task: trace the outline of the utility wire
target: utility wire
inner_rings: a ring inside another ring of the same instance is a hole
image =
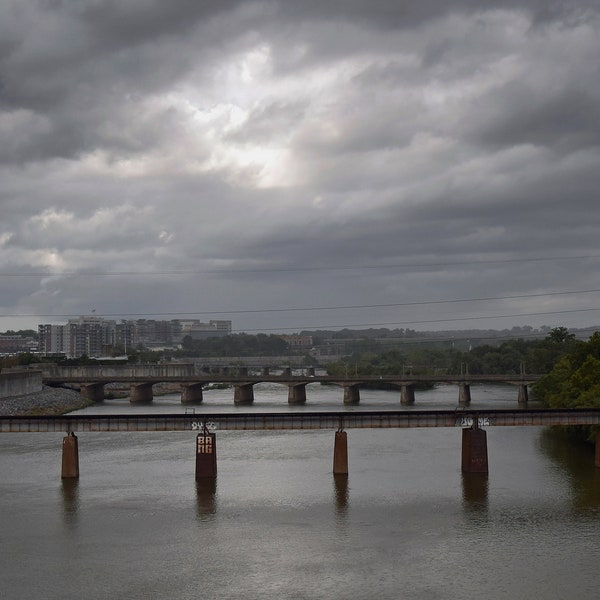
[[[538,316],[587,312],[600,311],[600,308],[588,308],[586,309],[579,309],[555,311],[526,313],[502,315],[493,315],[470,317],[423,320],[399,322],[374,323],[342,325],[331,325],[292,327],[266,328],[255,329],[233,330],[238,333],[253,331],[281,331],[286,330],[301,331],[305,331],[325,329],[342,329],[362,327],[381,327],[405,325],[440,323],[466,321],[485,320],[503,318],[511,318],[529,316]]]
[[[396,269],[444,267],[476,265],[520,263],[529,262],[543,262],[563,260],[578,260],[600,258],[600,255],[583,255],[579,256],[558,256],[523,258],[505,259],[495,259],[471,261],[442,262],[422,263],[405,263],[385,265],[365,265],[359,266],[355,265],[324,267],[309,267],[228,269],[184,270],[142,271],[107,271],[103,272],[83,271],[39,272],[8,271],[0,273],[0,277],[59,277],[63,276],[76,277],[134,276],[165,276],[223,274],[241,274],[264,273],[336,271]]]
[[[480,297],[457,299],[422,301],[395,303],[323,306],[263,309],[214,310],[200,311],[151,312],[147,313],[102,313],[101,316],[108,317],[128,317],[167,316],[190,316],[247,314],[294,312],[324,311],[352,309],[383,308],[436,305],[499,300],[549,297],[567,295],[574,295],[600,292],[600,289],[587,289],[544,293]],[[19,317],[59,317],[64,318],[78,316],[72,313],[64,314],[36,313],[14,313],[10,314],[0,314],[0,318]]]

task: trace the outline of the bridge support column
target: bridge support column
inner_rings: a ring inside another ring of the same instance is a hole
[[[204,432],[197,435],[196,442],[196,455],[195,476],[196,482],[205,478],[215,478],[217,474],[216,439],[216,435],[205,430]]]
[[[518,397],[518,402],[519,406],[527,406],[528,402],[528,389],[526,384],[520,384],[519,386]]]
[[[290,383],[288,391],[288,404],[306,404],[306,384],[291,385]]]
[[[270,374],[270,368],[268,367],[263,367],[261,372],[263,376],[269,376]]]
[[[348,475],[348,462],[347,439],[347,433],[344,431],[337,431],[335,434],[334,448],[333,463],[333,475]]]
[[[596,434],[595,445],[595,466],[600,468],[600,430],[599,428]]]
[[[254,400],[253,389],[253,384],[242,384],[240,385],[235,385],[234,390],[234,402],[236,405],[241,404],[243,405],[252,404]]]
[[[458,402],[460,406],[467,406],[471,403],[471,399],[470,386],[469,384],[459,384],[459,398]]]
[[[401,405],[413,405],[415,402],[415,394],[413,385],[401,385]]]
[[[344,404],[359,404],[360,400],[359,384],[351,385],[344,386],[344,393],[343,400]]]
[[[468,473],[488,473],[487,435],[485,430],[479,429],[476,422],[478,417],[474,417],[474,425],[470,428],[466,428],[462,430],[462,471]]]
[[[186,384],[182,385],[181,390],[181,403],[184,404],[191,405],[189,404],[196,405],[201,404],[203,400],[203,386],[202,382],[197,384]]]
[[[72,479],[79,478],[79,467],[78,444],[78,439],[71,431],[69,434],[63,438],[62,449],[62,463],[61,478],[65,479],[70,478]]]
[[[291,376],[291,368],[289,367],[285,367],[282,372],[282,376],[289,377],[287,376]]]
[[[135,404],[147,404],[152,402],[153,398],[153,383],[149,383],[133,384],[133,382],[130,386],[130,403]]]
[[[80,393],[82,397],[93,402],[98,403],[104,400],[104,383],[93,383],[91,384],[82,384],[80,387]]]

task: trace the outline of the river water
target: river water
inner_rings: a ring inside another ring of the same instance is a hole
[[[214,486],[198,486],[194,480],[196,433],[79,433],[80,480],[60,481],[61,434],[3,434],[0,438],[1,491],[0,500],[0,594],[3,599],[39,598],[58,599],[281,599],[468,599],[597,599],[600,593],[600,469],[595,469],[592,449],[576,446],[540,427],[489,427],[488,432],[489,476],[464,476],[460,469],[461,436],[459,429],[348,430],[349,477],[336,479],[331,473],[334,431],[262,432],[217,432],[218,476]],[[342,409],[340,388],[308,386],[306,407],[290,409],[287,404],[287,388],[264,384],[256,386],[254,407],[234,408],[231,390],[207,391],[197,412]],[[130,406],[127,400],[108,401],[80,413],[184,412],[178,394],[156,398],[151,407]],[[472,408],[515,407],[517,388],[472,386]],[[455,408],[458,395],[457,387],[443,386],[417,394],[415,408]],[[399,408],[399,392],[361,391],[361,409]]]

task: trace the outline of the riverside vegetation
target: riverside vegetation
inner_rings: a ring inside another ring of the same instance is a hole
[[[356,352],[326,366],[328,374],[336,376],[384,376],[402,373],[419,375],[468,373],[473,374],[518,374],[524,371],[544,376],[533,386],[532,397],[550,407],[572,407],[583,408],[600,406],[600,332],[596,332],[586,341],[580,341],[563,326],[551,330],[545,338],[536,340],[512,339],[501,343],[480,345],[466,351],[457,349],[426,346],[404,350],[396,349],[380,352]],[[211,353],[222,351],[225,341],[229,355],[285,353],[288,348],[284,341],[276,336],[260,334],[253,336],[242,334],[212,340]],[[40,359],[34,355],[26,353],[0,360],[0,367],[32,365]],[[144,351],[144,361],[153,362],[164,356],[150,351]],[[199,350],[200,345],[187,340],[186,347],[180,352]],[[98,364],[85,356],[68,362],[82,364]],[[140,361],[139,351],[130,356],[130,362]],[[53,412],[57,410],[57,403],[54,398],[51,403]],[[69,399],[68,405],[72,404],[74,397]],[[589,427],[584,434],[590,435]],[[56,396],[48,391],[49,397]],[[43,395],[38,397],[40,403]]]

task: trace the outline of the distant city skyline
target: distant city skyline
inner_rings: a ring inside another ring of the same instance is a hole
[[[177,347],[188,335],[191,339],[203,339],[211,337],[222,337],[231,334],[232,324],[229,320],[210,321],[206,323],[195,320],[151,320],[147,319],[123,320],[106,319],[95,316],[80,316],[69,320],[64,324],[39,324],[37,329],[39,338],[38,351],[42,354],[64,354],[69,358],[75,358],[84,355],[96,357],[113,353],[119,347],[123,352],[138,347],[151,348],[161,346]]]

